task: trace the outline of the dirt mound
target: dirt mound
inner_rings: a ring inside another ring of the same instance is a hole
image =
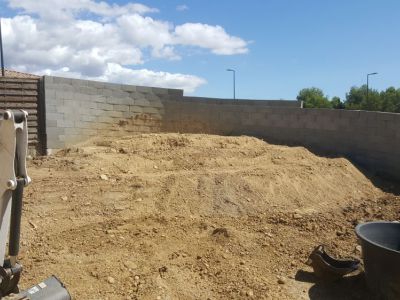
[[[314,244],[324,242],[342,254],[354,251],[355,240],[352,229],[355,223],[366,218],[394,217],[393,211],[398,213],[398,199],[394,197],[383,204],[379,202],[384,193],[374,186],[368,178],[344,158],[329,159],[317,156],[303,148],[270,145],[259,139],[247,137],[225,137],[205,135],[147,134],[107,140],[93,140],[74,149],[65,149],[54,156],[35,159],[30,162],[29,171],[33,181],[25,196],[24,228],[22,262],[25,266],[24,285],[36,281],[52,273],[59,275],[66,283],[76,299],[232,299],[243,298],[268,299],[308,299],[309,283],[302,283],[294,279],[296,271],[301,268]]]

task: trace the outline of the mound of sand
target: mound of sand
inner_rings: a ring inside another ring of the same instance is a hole
[[[295,281],[293,273],[300,267],[315,243],[323,242],[343,252],[354,248],[353,226],[357,219],[375,216],[383,206],[376,201],[384,195],[366,176],[346,159],[318,157],[304,148],[270,145],[257,138],[178,134],[142,134],[123,138],[91,141],[73,149],[66,149],[51,157],[37,158],[30,162],[29,171],[33,181],[25,194],[25,202],[22,263],[26,266],[22,284],[28,285],[52,273],[59,275],[67,284],[76,299],[234,299],[242,298],[273,299],[308,299],[308,285]],[[373,207],[363,214],[348,208],[361,205]],[[284,276],[285,284],[277,284],[277,276]]]

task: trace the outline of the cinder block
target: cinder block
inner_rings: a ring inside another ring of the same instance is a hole
[[[104,96],[107,97],[111,97],[113,94],[113,90],[105,87],[106,88],[100,89],[98,89],[98,93],[99,93]]]
[[[179,98],[183,97],[183,93],[184,91],[180,89],[168,89],[168,93],[170,96]]]
[[[49,105],[51,104],[47,105],[46,103],[46,112],[51,113],[56,113],[57,111],[57,106],[55,105]]]
[[[71,78],[57,77],[54,76],[53,79],[53,83],[56,84],[67,84],[71,85],[72,84],[72,80]]]
[[[65,136],[75,135],[79,135],[80,134],[82,129],[78,128],[65,128]]]
[[[89,122],[95,122],[97,118],[95,115],[81,115],[80,119],[82,120],[80,121]]]
[[[143,107],[143,113],[154,114],[160,114],[160,110],[156,108],[152,107]]]
[[[134,114],[134,113],[129,111],[125,111],[121,113],[123,113],[123,118],[127,119],[132,117]]]
[[[73,79],[71,81],[73,87],[77,88],[78,87],[84,86],[88,86],[88,82],[87,80]]]
[[[98,91],[99,89],[93,87],[85,86],[81,86],[77,88],[77,92],[85,95],[98,95]]]
[[[119,118],[123,117],[123,113],[120,111],[108,111],[106,114],[107,116],[112,117]]]
[[[54,120],[63,119],[64,115],[63,113],[54,113],[46,112],[46,119],[49,120]]]
[[[136,106],[140,106],[144,107],[147,106],[151,106],[150,101],[146,100],[148,99],[140,98],[142,99],[135,99],[134,101],[134,105]]]
[[[65,147],[65,142],[59,140],[58,137],[47,141],[48,153],[50,153],[55,152],[50,150],[54,149],[61,149]]]
[[[102,103],[106,103],[107,97],[103,95],[99,94],[97,95],[90,95],[90,102]]]
[[[90,111],[90,115],[96,116],[100,116],[105,114],[105,110],[99,109],[91,109]]]
[[[93,87],[99,89],[103,89],[105,87],[105,83],[104,82],[96,81],[88,81],[88,85],[89,87]]]
[[[80,103],[80,107],[84,108],[95,109],[97,108],[97,103],[92,101],[81,101]]]
[[[47,128],[52,127],[57,127],[57,120],[46,120],[46,124]]]
[[[81,114],[77,113],[75,109],[73,112],[69,113],[64,113],[64,117],[63,118],[64,120],[79,121],[81,120]]]
[[[128,97],[128,99],[130,95],[129,93],[122,90],[113,90],[112,93],[112,98],[123,98]]]
[[[141,106],[131,105],[130,104],[129,109],[130,112],[141,113],[143,112],[143,107]]]
[[[137,86],[136,89],[136,91],[141,93],[146,94],[152,93],[152,88],[150,87],[141,86]]]
[[[92,129],[82,129],[81,132],[82,135],[91,136],[96,136],[98,134],[98,130],[96,129],[90,128]]]
[[[122,85],[122,90],[128,92],[136,92],[136,86],[132,85]]]
[[[54,80],[53,82],[54,77],[53,76],[49,76],[45,75],[44,77],[43,75],[45,87],[47,84],[53,84]]]
[[[115,97],[107,97],[107,103],[111,104],[120,105],[130,105],[134,103],[134,100],[132,98],[128,97],[123,97],[119,98]]]
[[[70,100],[74,99],[74,93],[72,91],[56,90],[56,99],[59,100],[64,100],[68,99]]]
[[[64,128],[49,127],[45,129],[49,140],[56,139],[57,139],[59,135],[61,135],[65,134]]]
[[[121,84],[111,83],[105,83],[104,87],[107,89],[114,90],[120,90],[120,91],[122,90],[122,86]]]
[[[110,124],[114,123],[115,119],[114,121],[114,118],[107,116],[100,116],[98,117],[97,118],[97,122],[102,123],[106,123]]]
[[[97,108],[102,110],[111,111],[113,110],[113,105],[105,103],[97,103]]]
[[[76,121],[75,120],[74,125],[76,128],[87,129],[92,127],[93,125],[93,123],[92,122]]]
[[[151,90],[151,92],[157,95],[168,95],[168,89],[162,88],[152,87]]]
[[[71,128],[75,127],[74,121],[72,120],[57,120],[57,127],[62,128]]]
[[[119,111],[123,112],[125,111],[129,111],[129,105],[120,105],[117,104],[113,105],[113,110],[115,111]]]

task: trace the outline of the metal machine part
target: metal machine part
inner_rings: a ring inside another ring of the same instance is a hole
[[[68,292],[59,280],[53,276],[38,285],[31,288],[24,292],[18,293],[18,283],[22,270],[22,266],[17,263],[17,259],[19,252],[22,206],[23,190],[31,181],[26,170],[26,161],[28,141],[27,112],[21,111],[0,110],[0,299],[21,299],[63,300],[67,300],[71,299]],[[6,255],[7,248],[8,243],[8,255]]]
[[[30,288],[25,291],[18,294],[12,294],[6,297],[2,298],[2,300],[70,300],[71,298],[68,292],[60,281],[54,275],[44,281]]]
[[[360,265],[360,261],[355,259],[349,259],[343,260],[334,258],[327,253],[325,249],[324,245],[318,245],[313,251],[310,255],[308,260],[306,263],[312,267],[316,276],[317,276],[321,279],[328,281],[334,281],[341,278],[346,275],[351,273],[359,269]]]

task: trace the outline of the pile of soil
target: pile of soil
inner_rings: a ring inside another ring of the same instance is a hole
[[[346,159],[320,157],[301,147],[275,146],[255,138],[181,134],[141,134],[122,138],[93,140],[74,149],[65,149],[53,156],[35,158],[29,162],[29,174],[34,181],[25,191],[21,262],[24,266],[22,286],[27,287],[52,274],[61,278],[75,299],[340,299],[366,297],[360,280],[354,279],[330,285],[315,284],[310,268],[304,264],[315,245],[323,243],[337,256],[360,256],[353,227],[360,222],[379,219],[396,220],[400,214],[400,199],[377,188],[366,175]]]

